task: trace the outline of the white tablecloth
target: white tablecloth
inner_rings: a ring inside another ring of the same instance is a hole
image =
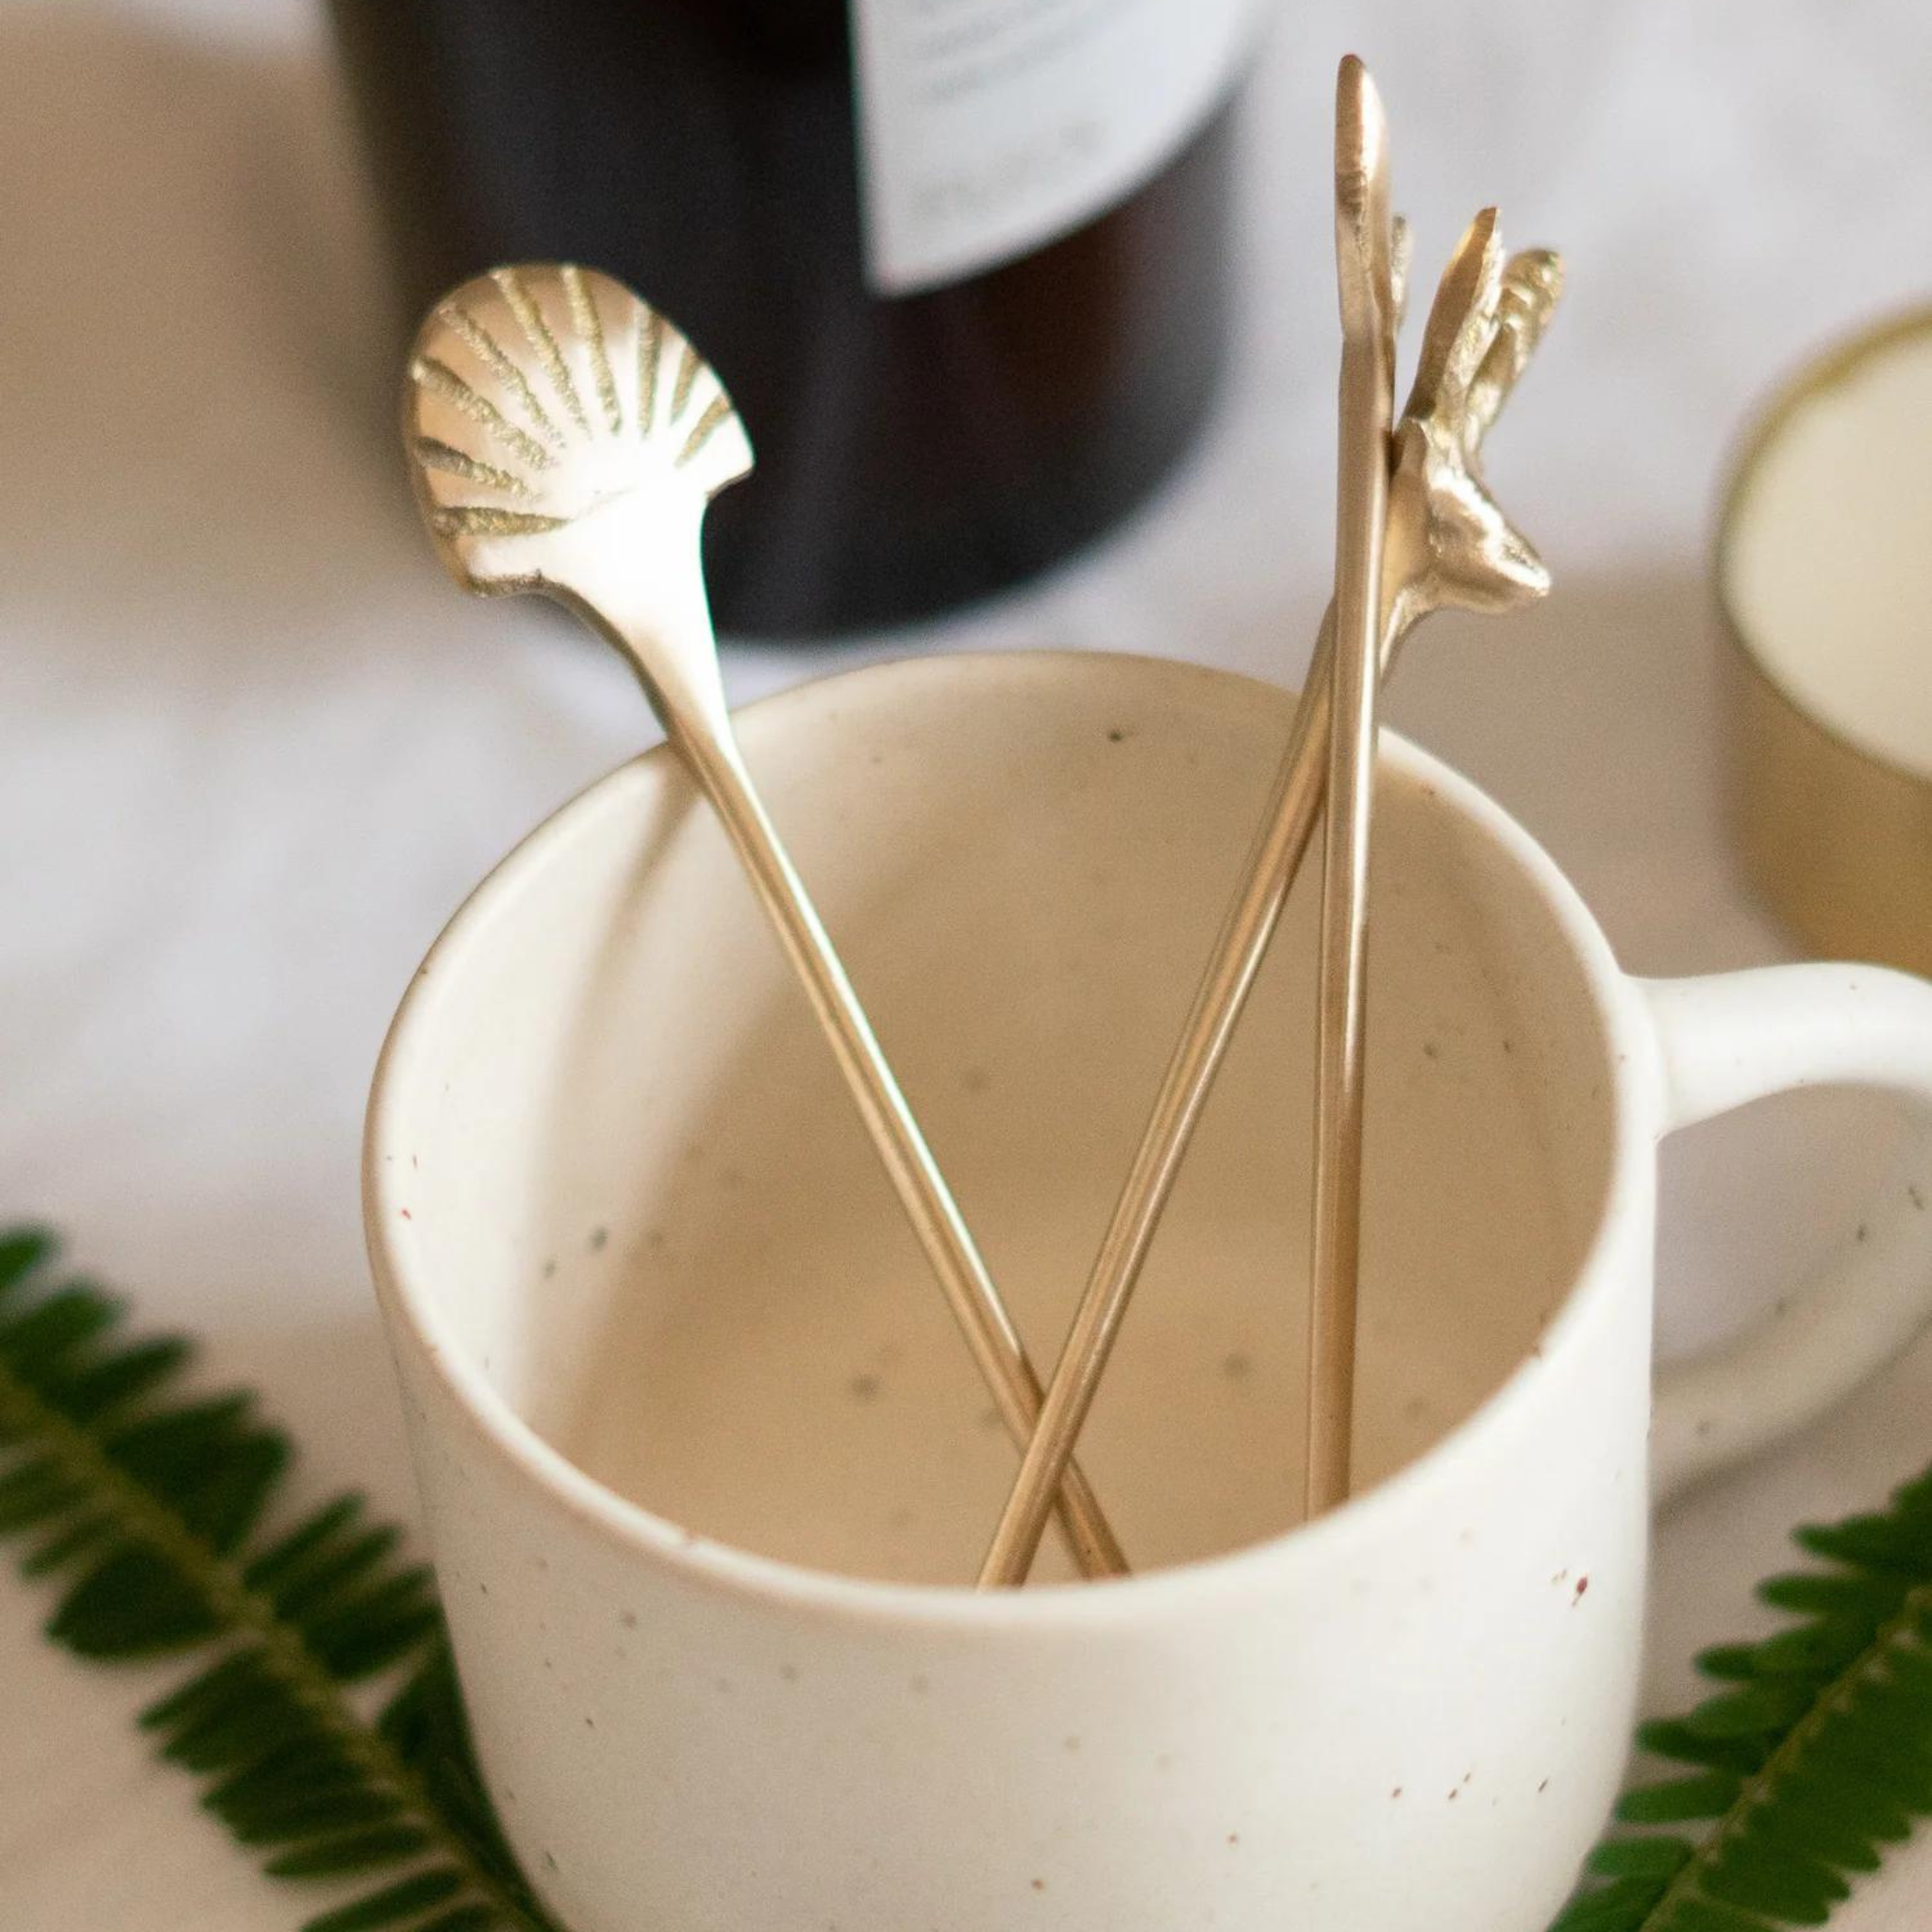
[[[423,544],[397,459],[370,232],[316,21],[298,0],[173,0],[40,8],[0,0],[0,1209],[36,1213],[71,1229],[81,1260],[138,1296],[141,1320],[199,1331],[210,1378],[257,1384],[305,1445],[308,1490],[360,1483],[397,1514],[414,1507],[359,1241],[356,1152],[366,1077],[393,1000],[446,911],[519,832],[641,741],[643,710],[619,665],[536,608],[458,598]],[[1324,185],[1333,59],[1355,43],[1374,64],[1395,119],[1399,199],[1416,220],[1422,285],[1478,200],[1498,200],[1514,241],[1557,241],[1574,265],[1566,309],[1495,448],[1491,470],[1557,572],[1555,600],[1515,625],[1433,631],[1400,681],[1396,721],[1491,787],[1569,866],[1632,968],[1677,972],[1778,958],[1782,942],[1741,896],[1722,838],[1705,564],[1714,479],[1745,408],[1796,354],[1846,322],[1924,292],[1932,249],[1932,15],[1899,1],[1492,0],[1484,7],[1312,3],[1288,9],[1256,85],[1241,366],[1223,415],[1158,506],[1053,580],[925,633],[868,640],[864,652],[1056,643],[1176,653],[1293,680],[1303,665],[1329,556],[1333,328]],[[48,1596],[7,1574],[0,1594],[0,1922],[10,1932],[258,1932],[296,1925],[313,1901],[262,1880],[197,1811],[192,1781],[153,1762],[127,1722],[156,1675],[81,1668],[38,1636]],[[1682,1699],[1693,1645],[1758,1626],[1748,1584],[1781,1560],[1789,1524],[1865,1505],[1932,1458],[1932,1345],[1924,1345],[1846,1413],[1682,1507],[1659,1530],[1651,1701]],[[1665,1340],[1713,1332],[1841,1227],[1863,1120],[1822,1100],[1704,1130],[1669,1153]],[[1841,1918],[1847,1932],[1907,1932],[1932,1917],[1932,1837],[1898,1857]],[[728,675],[741,699],[852,655],[741,649]]]

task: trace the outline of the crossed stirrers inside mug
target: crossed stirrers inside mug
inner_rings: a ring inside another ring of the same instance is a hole
[[[1372,83],[1354,61],[1343,63],[1338,119],[1338,242],[1351,348],[1376,332],[1369,387],[1345,374],[1337,586],[1268,809],[1049,1386],[1044,1390],[737,748],[725,707],[700,568],[698,536],[708,498],[751,469],[751,449],[726,393],[688,341],[628,289],[599,274],[556,264],[499,269],[457,290],[425,320],[411,358],[405,427],[419,500],[441,556],[460,583],[480,592],[540,591],[573,608],[629,658],[675,752],[725,828],[845,1078],[855,1105],[1024,1460],[979,1579],[984,1586],[1023,1582],[1057,1506],[1077,1565],[1089,1578],[1124,1574],[1126,1560],[1072,1453],[1205,1099],[1321,811],[1332,758],[1356,806],[1330,832],[1328,885],[1345,874],[1357,889],[1338,917],[1357,1050],[1337,1062],[1353,1109],[1350,1136],[1317,1147],[1358,1185],[1362,905],[1376,689],[1404,636],[1433,609],[1505,610],[1545,592],[1546,573],[1487,492],[1477,463],[1483,440],[1542,333],[1561,285],[1557,257],[1536,250],[1503,264],[1493,209],[1473,223],[1445,273],[1427,323],[1414,391],[1391,433],[1387,399],[1404,243],[1386,212],[1386,142]],[[1341,1403],[1310,1401],[1346,1492],[1346,1379]],[[1352,1258],[1347,1320],[1337,1326],[1352,1357]]]
[[[1541,339],[1561,290],[1561,262],[1552,251],[1530,250],[1504,263],[1494,209],[1486,209],[1468,228],[1443,275],[1427,322],[1414,388],[1391,439],[1379,574],[1381,675],[1411,628],[1437,608],[1503,612],[1545,594],[1549,578],[1532,548],[1506,519],[1481,479],[1481,444]],[[1024,1582],[1039,1542],[1049,1500],[1084,1423],[1191,1137],[1321,812],[1326,784],[1338,613],[1329,608],[1269,806],[1109,1224],[1017,1478],[979,1575],[983,1586]],[[1385,313],[1399,312],[1402,240],[1393,234],[1380,255]],[[1380,119],[1359,63],[1344,63],[1342,85],[1366,92],[1356,119]],[[1310,1425],[1315,1426],[1323,1391],[1311,1389]],[[1346,1441],[1346,1412],[1326,1422]],[[1386,168],[1386,145],[1374,142],[1374,165]]]

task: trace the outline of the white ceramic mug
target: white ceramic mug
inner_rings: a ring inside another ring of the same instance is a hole
[[[1807,965],[1659,985],[1628,979],[1564,877],[1500,809],[1420,751],[1391,741],[1381,779],[1374,907],[1358,1498],[1312,1528],[1294,1531],[1312,1039],[1310,890],[1298,890],[1208,1113],[1082,1450],[1141,1575],[984,1596],[966,1590],[1014,1460],[724,840],[661,750],[593,786],[509,858],[454,920],[408,993],[378,1072],[366,1154],[369,1233],[467,1698],[490,1786],[528,1874],[572,1932],[1540,1932],[1613,1795],[1633,1716],[1651,1493],[1789,1429],[1890,1357],[1929,1312],[1932,1167],[1873,1213],[1839,1273],[1724,1353],[1663,1376],[1652,1440],[1652,1252],[1659,1136],[1771,1091],[1829,1081],[1888,1086],[1932,1106],[1932,989],[1877,969]],[[798,689],[744,714],[743,745],[1033,1350],[1050,1363],[1261,804],[1290,716],[1282,691],[1172,662],[1017,655],[899,662]]]

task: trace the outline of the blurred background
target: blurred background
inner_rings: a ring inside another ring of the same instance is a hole
[[[539,818],[657,734],[623,666],[541,607],[458,597],[432,557],[409,497],[394,424],[405,325],[326,13],[308,0],[4,0],[0,23],[0,1211],[61,1224],[91,1270],[139,1293],[142,1317],[205,1334],[209,1375],[257,1384],[307,1446],[306,1483],[365,1486],[398,1515],[414,1506],[361,1253],[357,1171],[360,1106],[387,1019],[419,957],[472,883]],[[1932,18],[1899,1],[1498,0],[1456,6],[1307,0],[1270,8],[1234,37],[1230,199],[1204,192],[1140,237],[1159,314],[1202,319],[1203,374],[1143,482],[1069,529],[1069,555],[1009,558],[1016,583],[897,627],[820,612],[730,638],[726,680],[737,702],[834,668],[908,651],[1060,646],[1177,655],[1294,683],[1328,591],[1336,341],[1328,211],[1331,86],[1341,51],[1365,55],[1391,107],[1398,204],[1413,221],[1421,291],[1478,204],[1498,202],[1509,242],[1560,245],[1571,282],[1554,330],[1491,444],[1491,477],[1556,574],[1549,604],[1507,625],[1434,627],[1392,688],[1392,722],[1492,790],[1571,873],[1634,971],[1689,972],[1790,956],[1740,883],[1726,839],[1707,562],[1719,479],[1751,406],[1822,340],[1925,295],[1932,259]],[[147,1762],[126,1725],[143,1686],[84,1673],[38,1638],[39,1597],[0,1581],[0,1923],[12,1932],[294,1926],[302,1913],[197,1819],[192,1783]],[[1849,1104],[1822,1098],[1707,1130],[1670,1150],[1663,1274],[1673,1345],[1714,1333],[1840,1234],[1870,1141]],[[1702,1495],[1667,1524],[1658,1553],[1657,1694],[1676,1694],[1693,1644],[1749,1626],[1748,1591],[1799,1517],[1849,1510],[1932,1457],[1932,1356],[1923,1347],[1851,1415]],[[1922,1846],[1843,1914],[1852,1932],[1923,1924],[1932,1863]],[[841,406],[812,341],[752,344],[787,391]],[[1042,341],[1081,318],[1042,296],[1028,325]],[[817,514],[836,521],[858,498],[825,485]],[[705,244],[731,258],[730,203]]]

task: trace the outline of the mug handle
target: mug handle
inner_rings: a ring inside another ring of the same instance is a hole
[[[1932,1319],[1932,1135],[1927,1136],[1921,1173],[1864,1225],[1840,1259],[1740,1338],[1658,1371],[1652,1434],[1652,1499],[1661,1504],[1689,1483],[1748,1456],[1812,1420],[1896,1357]],[[1904,1095],[1932,1123],[1932,984],[1886,968],[1799,963],[1677,980],[1635,981],[1656,1026],[1665,1084],[1663,1134],[1714,1117],[1769,1094],[1832,1084],[1867,1087]]]

